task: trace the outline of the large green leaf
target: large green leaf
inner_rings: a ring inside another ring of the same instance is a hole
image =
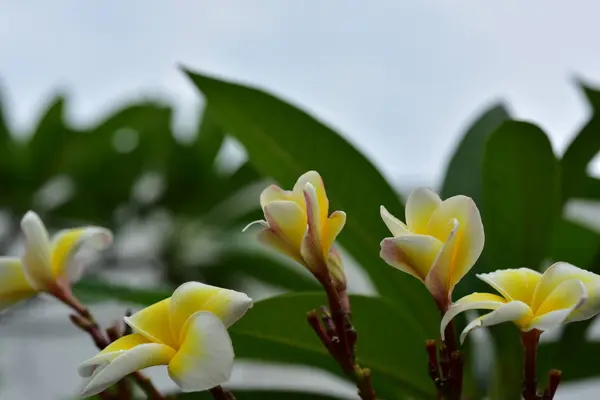
[[[560,215],[559,180],[559,168],[550,143],[544,132],[532,124],[515,121],[507,121],[491,135],[486,147],[483,166],[483,219],[486,237],[485,263],[480,269],[529,267],[535,269],[539,268],[549,249],[552,237],[554,224]],[[493,333],[497,346],[497,372],[493,395],[497,399],[512,398],[519,395],[520,369],[514,367],[520,365],[520,346],[517,338],[506,340],[507,334],[495,329]]]
[[[549,140],[543,131],[534,125],[524,122],[510,121],[505,123],[491,135],[486,148],[483,172],[483,194],[484,202],[483,215],[486,237],[486,244],[490,258],[496,266],[503,268],[527,267],[537,269],[546,255],[551,241],[554,225],[560,215],[559,196],[559,167]]]
[[[378,257],[380,241],[389,234],[379,215],[379,207],[382,203],[394,214],[403,215],[403,207],[396,193],[372,164],[351,144],[331,129],[305,112],[261,90],[223,81],[187,71],[188,76],[204,95],[222,126],[245,146],[251,161],[261,174],[271,176],[284,187],[292,187],[298,177],[308,170],[318,170],[325,180],[332,210],[342,209],[349,215],[346,226],[340,237],[340,241],[348,251],[365,269],[381,294],[405,305],[420,308],[419,317],[429,325],[431,335],[435,332],[438,321],[433,302],[420,283],[412,277],[394,270],[384,264]]]
[[[373,373],[373,381],[376,389],[385,392],[379,394],[384,398],[394,394],[403,396],[417,396],[417,398],[431,398],[434,393],[434,387],[427,374],[423,337],[426,333],[413,315],[403,311],[383,299],[360,296],[351,296],[353,312],[353,323],[358,331],[357,359],[361,366],[370,368]],[[330,370],[339,374],[339,368],[332,364],[325,349],[307,324],[305,318],[307,311],[318,307],[325,302],[324,296],[319,293],[301,293],[281,296],[258,302],[248,314],[231,328],[235,349],[238,356],[255,359],[285,362],[300,362]]]
[[[503,104],[496,104],[488,109],[473,122],[464,135],[457,147],[452,157],[446,170],[446,175],[442,187],[441,194],[442,198],[446,198],[460,194],[472,197],[478,205],[482,203],[482,169],[485,146],[487,140],[491,133],[497,129],[503,122],[510,118],[509,113]]]
[[[576,197],[581,197],[589,189],[587,179],[587,167],[600,149],[600,117],[599,113],[600,109],[600,92],[582,84],[582,89],[588,101],[592,107],[592,116],[588,122],[574,138],[567,148],[561,160],[562,180],[562,199],[565,203],[569,198]]]

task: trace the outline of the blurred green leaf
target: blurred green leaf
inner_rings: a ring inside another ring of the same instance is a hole
[[[561,159],[562,181],[562,199],[563,203],[569,199],[575,197],[585,197],[584,193],[591,188],[586,186],[590,183],[587,179],[587,167],[600,149],[600,107],[600,92],[589,87],[582,85],[582,89],[593,110],[592,116],[588,122],[574,138],[568,146]]]
[[[383,299],[360,296],[351,296],[353,323],[359,334],[357,345],[357,360],[361,366],[370,368],[373,373],[373,382],[376,389],[386,391],[390,384],[394,384],[400,395],[422,398],[432,398],[434,394],[434,387],[427,374],[423,338],[426,333],[413,314],[401,310]],[[339,367],[333,365],[327,359],[327,352],[314,333],[306,322],[306,312],[317,308],[326,301],[321,293],[302,293],[281,296],[258,302],[251,311],[231,328],[232,338],[238,357],[283,362],[300,362],[330,370],[340,375]],[[327,360],[323,363],[323,355]],[[380,392],[382,398],[387,397]],[[415,367],[422,364],[423,368]]]
[[[263,390],[239,389],[231,389],[232,392],[237,400],[329,400],[342,399],[339,397],[335,397],[311,393],[291,391]],[[212,400],[213,398],[209,392],[200,392],[198,393],[191,393],[181,394],[177,396],[177,399],[184,400]]]
[[[202,118],[199,124],[199,128],[198,135],[196,139],[196,146],[199,150],[200,159],[204,162],[206,168],[212,168],[215,161],[224,141],[225,135],[221,127],[217,123],[211,111],[210,107],[207,106],[202,114]]]
[[[257,252],[244,252],[230,251],[222,255],[214,265],[203,265],[201,271],[207,281],[214,285],[226,287],[232,279],[248,276],[267,284],[292,291],[305,291],[318,290],[320,287],[317,281],[313,277],[308,274],[303,274],[298,271],[302,267],[298,265],[291,266],[283,265],[277,260],[264,254]]]
[[[31,189],[37,189],[49,179],[58,172],[64,159],[64,155],[72,145],[72,140],[74,133],[66,124],[64,107],[65,103],[65,99],[61,96],[57,96],[50,102],[39,121],[28,144],[28,149],[29,169],[28,174],[29,184],[33,185]]]
[[[441,192],[441,197],[445,199],[452,196],[461,194],[472,197],[478,206],[482,205],[482,167],[486,141],[493,132],[505,121],[510,118],[509,113],[503,104],[496,104],[486,110],[473,122],[464,135],[457,147],[452,157],[446,170],[446,174]]]
[[[540,128],[526,122],[510,121],[505,123],[491,135],[486,148],[483,172],[483,190],[484,202],[483,217],[486,233],[486,245],[494,264],[502,268],[513,268],[526,267],[537,269],[546,255],[551,241],[554,225],[560,215],[559,196],[559,167],[548,138]]]
[[[599,273],[600,264],[595,261],[600,252],[600,233],[572,221],[564,219],[559,219],[553,232],[549,255],[553,261],[564,261],[594,272]]]
[[[92,278],[84,278],[75,285],[73,289],[75,295],[83,301],[92,303],[109,300],[116,300],[147,306],[171,296],[172,291],[155,289],[142,289],[121,285],[114,284]]]
[[[486,147],[483,165],[483,195],[484,205],[482,213],[486,237],[486,263],[480,266],[479,273],[495,268],[513,268],[526,267],[538,269],[546,255],[552,238],[554,223],[560,217],[559,178],[559,168],[550,143],[544,132],[532,124],[516,121],[506,121],[491,135]],[[497,344],[498,366],[499,374],[494,385],[494,399],[512,398],[519,395],[521,370],[514,367],[520,364],[519,340],[506,340],[507,336],[496,329],[494,335]]]
[[[390,235],[379,216],[379,207],[382,203],[394,214],[402,216],[405,211],[396,193],[372,164],[352,145],[331,129],[303,111],[261,90],[223,81],[186,71],[191,80],[205,96],[221,125],[245,146],[251,161],[260,173],[271,176],[284,187],[292,187],[299,176],[309,170],[317,170],[324,178],[332,210],[339,209],[349,214],[346,226],[339,239],[343,246],[364,268],[381,294],[407,307],[418,304],[420,308],[419,317],[428,325],[430,334],[436,332],[439,321],[433,301],[420,282],[412,277],[394,270],[379,259],[379,243],[385,237]]]

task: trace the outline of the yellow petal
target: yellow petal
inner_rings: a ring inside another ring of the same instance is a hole
[[[186,323],[191,316],[200,311],[204,311],[211,312],[219,318],[226,327],[230,326],[243,316],[253,304],[251,299],[244,293],[208,285],[198,282],[186,282],[176,289],[171,298],[170,313],[171,329],[175,338],[180,342],[185,334],[187,328]]]
[[[36,292],[29,283],[23,271],[21,260],[18,258],[0,257],[0,311],[26,298],[33,296]]]
[[[141,310],[129,317],[124,318],[125,322],[136,332],[142,334],[153,342],[163,344],[177,349],[177,338],[172,336],[170,324],[170,309],[171,299],[167,298]]]
[[[507,302],[504,298],[494,294],[484,293],[473,293],[460,299],[451,306],[442,318],[441,325],[441,336],[444,340],[444,333],[447,326],[451,320],[461,313],[470,310],[482,309],[493,310],[498,308]]]
[[[321,220],[319,205],[315,188],[311,183],[307,183],[303,191],[306,207],[307,224],[308,226],[307,235],[314,244],[317,249],[322,249],[322,244],[321,238],[322,236],[322,232],[326,222],[326,218]]]
[[[380,214],[382,219],[394,237],[395,236],[399,236],[405,234],[410,233],[407,226],[401,221],[395,217],[382,205],[380,208]]]
[[[434,211],[442,201],[436,193],[427,188],[418,188],[410,194],[406,204],[406,220],[408,228],[412,233],[419,234],[427,234],[427,232],[429,221]]]
[[[461,344],[463,343],[468,333],[477,328],[490,326],[511,321],[519,324],[523,321],[527,321],[531,319],[532,315],[532,311],[528,305],[520,301],[512,301],[502,305],[493,311],[474,320],[466,326],[461,334],[460,339]]]
[[[169,364],[168,368],[170,377],[176,382],[183,392],[208,390],[229,380],[234,360],[234,352],[230,338],[225,327],[216,316],[208,312],[198,312],[191,317],[188,329],[181,346]]]
[[[78,372],[81,377],[88,377],[92,375],[97,366],[106,362],[111,361],[124,351],[129,350],[132,348],[141,344],[151,343],[151,341],[141,334],[134,333],[129,335],[124,336],[111,343],[94,357],[85,361],[79,365]]]
[[[140,344],[128,350],[118,352],[116,357],[110,360],[104,359],[96,365],[90,377],[85,380],[80,395],[82,397],[88,397],[100,393],[133,372],[142,370],[151,366],[164,365],[168,365],[171,360],[175,355],[175,351],[171,348],[162,344],[150,343],[145,344]]]
[[[326,259],[335,240],[343,228],[345,224],[346,220],[346,214],[341,211],[334,211],[331,215],[327,220],[323,232],[322,240],[323,254]]]
[[[520,268],[518,269],[511,269],[499,270],[489,273],[476,275],[478,278],[487,283],[499,292],[508,300],[518,300],[531,305],[534,292],[542,276],[539,272],[526,268]]]
[[[484,246],[484,231],[480,214],[473,200],[464,196],[454,196],[443,201],[436,209],[431,216],[428,227],[428,234],[433,236],[442,241],[446,241],[449,237],[452,230],[455,226],[453,222],[455,218],[458,222],[458,230],[456,231],[455,244],[452,251],[450,280],[449,287],[454,287],[473,266],[481,254]]]
[[[298,203],[304,203],[304,197],[303,192],[306,187],[306,183],[310,183],[315,189],[318,208],[318,213],[321,224],[324,224],[326,219],[327,219],[329,207],[329,203],[322,178],[316,171],[310,171],[300,176],[293,189],[293,195]]]
[[[581,281],[577,279],[571,279],[562,282],[548,295],[538,310],[536,310],[535,315],[528,328],[530,329],[547,330],[555,328],[568,321],[573,316],[577,321],[580,306],[585,303],[587,297],[585,287]]]
[[[281,200],[292,200],[291,192],[286,191],[275,185],[272,185],[263,190],[260,196],[260,204],[263,209],[268,204],[274,201]]]
[[[265,206],[264,211],[266,219],[272,231],[290,244],[294,248],[300,250],[301,244],[307,228],[307,217],[303,210],[294,201],[273,201]]]
[[[60,231],[53,239],[51,245],[51,256],[52,274],[55,279],[65,274],[70,282],[76,282],[81,277],[83,265],[73,262],[72,258],[81,247],[87,245],[98,251],[106,249],[112,242],[112,235],[109,230],[99,227],[88,227]]]
[[[381,248],[380,257],[391,266],[412,275],[421,280],[424,280],[438,254],[442,247],[442,242],[430,236],[413,234],[408,234],[397,237],[384,239],[381,243]]]
[[[426,286],[435,299],[440,305],[445,304],[450,301],[453,289],[453,278],[452,274],[454,270],[456,252],[458,239],[457,235],[459,227],[458,220],[454,219],[450,222],[453,224],[453,228],[444,242],[428,273],[425,278],[425,282]]]
[[[22,258],[23,266],[23,270],[33,288],[39,291],[47,290],[49,285],[54,281],[51,268],[51,254],[48,233],[43,223],[37,214],[29,210],[21,220],[21,228],[25,237],[25,251]]]
[[[582,282],[585,287],[587,293],[588,299],[569,320],[572,321],[588,319],[597,314],[600,309],[600,276],[567,263],[562,262],[558,262],[549,267],[544,273],[535,291],[532,303],[532,309],[536,310],[544,302],[546,298],[558,285],[567,280],[576,278]]]
[[[300,250],[269,228],[267,228],[262,230],[258,233],[257,237],[260,242],[273,249],[285,255],[302,264],[303,260],[300,253]]]

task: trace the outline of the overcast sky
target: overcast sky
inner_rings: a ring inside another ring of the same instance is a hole
[[[437,184],[448,154],[472,114],[494,100],[505,99],[518,116],[539,122],[551,136],[556,150],[560,153],[588,112],[572,80],[575,74],[600,83],[599,4],[594,1],[534,0],[463,1],[438,0],[341,1],[223,0],[131,0],[127,1],[35,0],[0,0],[0,77],[10,104],[11,122],[20,129],[26,129],[54,91],[61,89],[69,91],[71,118],[86,122],[103,113],[116,102],[150,93],[162,93],[177,104],[179,125],[192,121],[199,97],[177,69],[178,62],[191,68],[262,86],[303,106],[342,131],[345,136],[360,146],[388,176],[402,183]]]

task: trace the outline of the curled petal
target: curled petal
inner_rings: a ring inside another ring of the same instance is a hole
[[[124,351],[129,350],[137,345],[151,343],[144,335],[134,333],[129,335],[124,336],[111,343],[94,357],[87,360],[81,363],[78,368],[78,374],[82,377],[91,377],[97,366],[104,364],[111,361]]]
[[[497,295],[485,293],[474,293],[460,299],[451,306],[442,318],[441,325],[441,336],[443,341],[445,338],[445,330],[448,324],[458,315],[463,312],[470,310],[484,309],[489,310],[494,310],[506,303],[505,299]]]
[[[171,298],[170,307],[170,316],[171,330],[175,339],[181,342],[188,328],[187,324],[190,317],[200,311],[205,311],[214,314],[226,327],[230,326],[242,317],[253,304],[251,299],[244,293],[208,285],[198,282],[187,282],[178,287]]]
[[[83,264],[73,262],[73,257],[78,250],[84,246],[88,246],[97,251],[102,251],[109,247],[112,242],[112,234],[109,230],[99,227],[89,227],[85,228],[71,229],[59,232],[53,239],[51,245],[51,257],[52,273],[55,279],[65,274],[70,282],[76,282],[82,276]]]
[[[262,220],[255,220],[257,221],[253,221],[246,225],[242,230],[242,232],[244,232],[248,230],[250,228],[255,225],[259,225],[264,228],[268,229],[269,227],[268,223],[266,221]]]
[[[53,282],[54,278],[51,268],[51,256],[49,238],[48,233],[43,223],[37,214],[29,210],[21,220],[21,228],[25,236],[25,251],[22,259],[24,272],[32,287],[39,291],[46,290],[49,284]]]
[[[332,248],[334,242],[337,237],[343,228],[345,224],[346,220],[346,214],[341,211],[334,211],[331,215],[327,220],[323,230],[322,242],[323,252],[324,257],[327,258],[327,256],[330,252]]]
[[[81,397],[88,397],[99,393],[105,390],[131,373],[153,366],[160,365],[167,365],[175,355],[175,351],[167,345],[152,343],[138,345],[128,350],[121,352],[111,360],[103,359],[101,364],[98,364],[93,371],[91,376],[85,381],[81,393]]]
[[[295,248],[299,250],[307,227],[307,217],[303,210],[294,201],[273,201],[265,206],[264,211],[266,219],[272,231],[283,239],[291,244]]]
[[[291,243],[286,240],[269,228],[267,228],[260,231],[257,236],[258,240],[262,243],[302,264],[303,260],[300,253],[300,250],[294,247]]]
[[[30,284],[24,274],[20,258],[0,257],[0,311],[16,303],[21,300],[25,299],[34,295],[35,291]]]
[[[307,235],[321,248],[322,231],[325,225],[326,217],[322,220],[320,215],[321,213],[318,199],[316,189],[311,183],[306,183],[303,193],[305,199],[308,230]]]
[[[475,275],[481,280],[485,282],[491,286],[504,296],[508,300],[519,300],[531,305],[534,292],[542,276],[539,272],[526,268],[520,268],[518,269],[511,269],[499,270],[489,273]]]
[[[588,299],[577,311],[569,321],[575,321],[588,319],[596,315],[600,309],[600,276],[588,271],[584,270],[565,262],[557,262],[548,268],[544,273],[534,293],[532,304],[532,309],[537,310],[549,294],[564,281],[576,278],[582,282],[586,289]]]
[[[271,185],[262,191],[260,198],[260,204],[263,209],[268,204],[274,201],[283,200],[291,200],[291,193],[288,192],[275,185]]]
[[[449,221],[453,227],[450,231],[448,236],[437,255],[425,279],[425,283],[428,289],[435,299],[441,304],[450,301],[453,288],[453,278],[457,249],[457,232],[459,228],[458,221],[454,219]]]
[[[171,347],[176,348],[178,343],[178,338],[173,335],[169,324],[170,314],[171,299],[167,298],[141,310],[129,317],[124,318],[125,322],[136,332],[144,336],[153,342],[164,344]]]
[[[458,222],[458,229],[455,236],[456,242],[453,252],[449,287],[454,287],[473,266],[481,254],[484,246],[484,231],[480,213],[472,199],[464,196],[459,195],[447,199],[438,206],[431,216],[428,227],[428,234],[433,236],[445,242],[455,226],[452,222],[455,218]]]
[[[180,348],[169,364],[168,370],[170,376],[184,392],[208,390],[227,381],[230,377],[234,359],[234,352],[230,338],[225,327],[216,316],[208,312],[199,312],[190,317],[189,326]]]
[[[512,301],[502,305],[493,311],[478,318],[477,318],[467,325],[461,334],[460,339],[461,344],[463,343],[467,335],[473,330],[477,328],[490,326],[511,321],[520,324],[523,320],[527,321],[531,319],[532,315],[532,311],[528,305],[520,301]]]
[[[433,213],[442,202],[439,196],[431,190],[427,188],[418,188],[410,194],[406,204],[406,221],[409,229],[412,233],[421,234],[427,234],[429,221]]]
[[[407,226],[401,221],[395,217],[382,205],[380,208],[380,214],[382,219],[394,237],[395,236],[399,236],[405,234],[410,233]]]
[[[585,303],[587,296],[585,287],[581,281],[576,278],[564,281],[557,286],[546,298],[537,310],[534,310],[535,314],[535,318],[531,321],[530,329],[548,330],[557,327],[568,319],[571,315],[575,315],[575,319],[577,318],[578,308]]]
[[[304,204],[304,196],[303,192],[309,182],[315,189],[316,198],[318,206],[318,211],[319,219],[323,224],[328,215],[329,203],[322,178],[316,171],[309,171],[299,177],[293,189],[293,195],[295,200],[300,204]]]
[[[408,234],[396,237],[384,239],[381,243],[381,248],[380,257],[391,266],[412,275],[421,280],[424,280],[442,247],[442,242],[431,236],[412,234]]]

